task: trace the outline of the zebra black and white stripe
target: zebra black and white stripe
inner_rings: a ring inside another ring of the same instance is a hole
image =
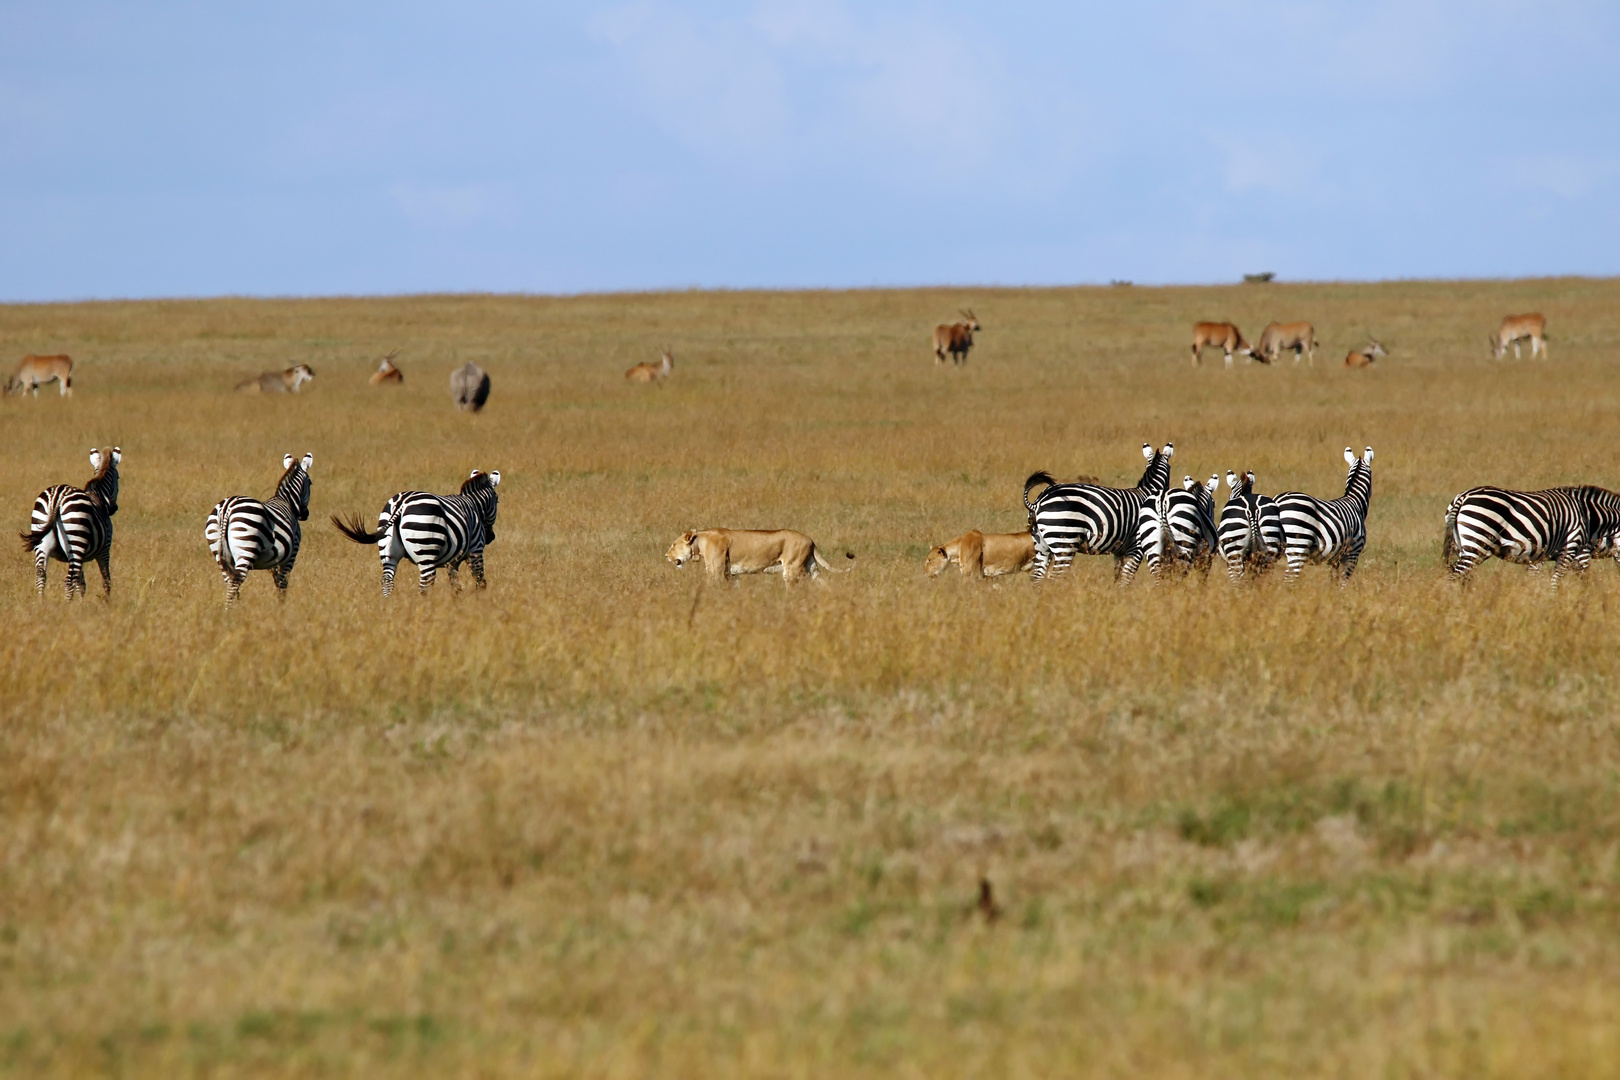
[[[470,565],[477,588],[485,588],[483,552],[493,539],[498,506],[497,488],[501,478],[499,470],[486,473],[475,469],[456,495],[442,496],[416,491],[399,492],[389,500],[379,517],[376,533],[366,532],[357,517],[346,522],[334,514],[332,522],[346,537],[359,543],[376,543],[382,563],[382,587],[385,598],[392,593],[397,565],[404,559],[416,564],[419,572],[419,590],[425,592],[433,582],[438,568],[446,568],[453,588],[457,583],[457,572],[463,560]]]
[[[1120,489],[1081,483],[1059,484],[1048,472],[1036,472],[1025,481],[1024,499],[1037,552],[1031,577],[1040,582],[1049,571],[1061,574],[1069,568],[1076,554],[1114,555],[1118,583],[1129,584],[1142,558],[1137,546],[1137,525],[1143,501],[1164,491],[1168,485],[1170,460],[1174,452],[1173,443],[1156,452],[1148,443],[1141,448],[1149,463],[1136,488]],[[1029,499],[1030,490],[1041,483],[1047,485],[1034,502]]]
[[[1157,578],[1173,571],[1186,572],[1194,568],[1207,572],[1211,564],[1217,541],[1215,526],[1213,493],[1218,488],[1219,478],[1213,475],[1206,484],[1200,485],[1190,476],[1184,476],[1181,488],[1169,488],[1155,496],[1144,500],[1138,518],[1137,548],[1146,559],[1151,574]]]
[[[283,461],[284,472],[271,499],[263,501],[244,496],[229,497],[216,504],[208,518],[204,534],[225,581],[227,605],[236,602],[248,571],[269,569],[282,599],[301,544],[301,521],[307,520],[311,484],[309,472],[314,456],[308,452],[300,461],[287,454]]]
[[[1348,446],[1344,453],[1349,467],[1344,495],[1335,500],[1324,500],[1299,492],[1284,492],[1275,497],[1284,532],[1287,581],[1296,580],[1306,563],[1325,563],[1336,570],[1341,585],[1350,579],[1366,541],[1365,519],[1370,505],[1372,448],[1368,447],[1360,460]]]
[[[106,456],[93,447],[88,457],[95,473],[82,489],[68,485],[57,485],[46,489],[35,499],[29,530],[20,534],[24,547],[35,554],[37,592],[43,597],[47,580],[47,562],[53,559],[67,563],[65,587],[67,600],[85,594],[84,563],[95,559],[102,575],[105,596],[110,596],[110,550],[113,534],[112,517],[118,510],[120,448],[114,446]]]
[[[1248,470],[1240,481],[1234,472],[1228,471],[1226,479],[1231,493],[1221,513],[1218,528],[1218,544],[1231,580],[1239,581],[1251,567],[1257,574],[1263,573],[1282,557],[1285,549],[1285,538],[1280,512],[1274,498],[1253,492],[1254,473]]]
[[[1452,576],[1466,580],[1477,564],[1491,557],[1535,567],[1544,560],[1554,561],[1552,583],[1555,589],[1560,577],[1571,569],[1586,571],[1594,554],[1613,555],[1620,565],[1620,494],[1595,486],[1564,487],[1528,492],[1485,486],[1467,490],[1453,499],[1446,513],[1443,553]]]

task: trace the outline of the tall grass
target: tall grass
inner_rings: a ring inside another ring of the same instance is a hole
[[[20,547],[0,589],[0,1063],[17,1074],[768,1075],[1600,1075],[1618,1058],[1620,576],[1605,563],[1557,592],[1520,568],[1488,564],[1466,591],[1442,580],[1438,546],[1445,501],[1469,484],[1620,483],[1613,362],[1620,281],[1549,281],[1256,287],[174,302],[0,307],[0,338],[14,352],[72,352],[76,397],[0,402],[0,498],[19,528],[38,489],[87,477],[90,445],[124,448],[112,602],[62,603],[58,563],[42,604]],[[1314,567],[1297,586],[1196,579],[1114,589],[1107,559],[1037,588],[922,576],[927,547],[971,528],[1018,529],[1022,478],[1037,468],[1134,481],[1142,441],[1172,441],[1174,477],[1253,467],[1262,490],[1343,491],[1343,446],[1376,447],[1369,547],[1348,589]],[[452,492],[473,467],[504,473],[488,592],[380,595],[377,556],[326,525],[329,512],[370,514],[406,486]],[[230,612],[201,534],[208,507],[225,494],[269,494],[284,452],[315,451],[313,509],[285,603],[259,573]],[[718,586],[659,557],[683,528],[798,527],[856,569],[791,590],[773,575]],[[1312,318],[1326,346],[1315,367],[1188,365],[1188,324],[1230,316],[1253,338],[1267,319]],[[1551,361],[1492,361],[1484,337],[1503,313],[1533,308],[1549,316]],[[986,326],[965,370],[935,368],[928,330],[966,305]],[[237,379],[300,361],[318,376],[297,398],[236,397]],[[492,373],[491,405],[475,417],[451,409],[447,373],[470,358]],[[663,386],[627,386],[622,370],[673,343],[676,375]],[[967,915],[980,876],[992,879],[1006,916],[992,927]],[[1364,373],[1336,365],[1370,331],[1393,353]],[[398,346],[404,387],[368,387],[376,356]]]

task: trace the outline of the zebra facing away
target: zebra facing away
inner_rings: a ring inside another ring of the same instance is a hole
[[[1325,563],[1336,570],[1340,585],[1348,583],[1366,542],[1365,520],[1370,502],[1373,450],[1369,446],[1360,460],[1348,446],[1344,453],[1349,467],[1344,495],[1331,501],[1319,499],[1301,492],[1284,492],[1275,497],[1284,532],[1286,565],[1285,580],[1295,581],[1307,563]]]
[[[1167,489],[1173,443],[1156,452],[1148,443],[1141,448],[1148,465],[1136,488],[1120,489],[1085,483],[1059,484],[1048,472],[1036,472],[1025,481],[1024,499],[1036,548],[1032,579],[1039,582],[1050,571],[1060,574],[1068,570],[1076,554],[1114,555],[1117,583],[1129,584],[1143,556],[1137,545],[1137,530],[1143,501]],[[1047,485],[1034,502],[1030,502],[1030,490],[1041,483]]]
[[[1144,500],[1138,518],[1137,546],[1153,576],[1159,578],[1173,571],[1186,572],[1195,568],[1207,573],[1217,545],[1213,494],[1219,484],[1219,476],[1212,476],[1206,484],[1200,485],[1190,476],[1184,476],[1181,489],[1168,488],[1156,496]]]
[[[216,504],[208,516],[205,537],[225,580],[227,605],[237,601],[243,581],[251,570],[270,569],[280,596],[285,599],[289,575],[294,566],[301,542],[301,521],[307,520],[311,484],[309,472],[314,456],[308,452],[300,461],[287,454],[283,460],[284,473],[273,497],[264,502],[245,496],[231,496]]]
[[[1620,495],[1600,487],[1580,486],[1528,492],[1478,486],[1454,497],[1446,513],[1443,555],[1453,577],[1466,581],[1480,561],[1493,557],[1538,568],[1540,561],[1553,560],[1552,584],[1555,589],[1561,576],[1572,568],[1586,571],[1594,554],[1613,555],[1620,565],[1620,547],[1616,543],[1620,528]]]
[[[29,530],[20,534],[24,547],[35,555],[37,591],[42,598],[46,587],[48,561],[53,559],[67,563],[65,587],[67,600],[85,594],[84,562],[94,558],[100,570],[106,596],[110,596],[110,549],[113,533],[112,517],[117,511],[121,449],[114,446],[106,456],[93,447],[88,457],[95,473],[82,489],[65,484],[49,487],[35,499]]]
[[[1250,567],[1259,575],[1284,556],[1285,540],[1280,512],[1273,498],[1253,492],[1254,473],[1247,470],[1241,481],[1235,473],[1229,470],[1226,478],[1231,494],[1221,513],[1218,528],[1219,549],[1232,581],[1240,581]]]
[[[419,574],[419,591],[425,593],[431,585],[439,568],[446,567],[453,590],[458,585],[457,573],[462,562],[469,562],[477,588],[485,588],[483,551],[494,539],[494,526],[498,510],[497,488],[501,478],[500,472],[474,470],[457,495],[442,496],[416,491],[401,492],[390,498],[379,517],[376,533],[366,531],[357,516],[346,522],[334,514],[331,520],[341,533],[357,543],[376,543],[382,563],[382,586],[384,597],[391,596],[397,565],[404,559],[416,564]]]

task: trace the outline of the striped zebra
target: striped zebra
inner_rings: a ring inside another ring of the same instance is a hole
[[[1037,552],[1032,573],[1034,581],[1042,580],[1049,571],[1060,574],[1068,570],[1076,554],[1114,555],[1117,583],[1128,585],[1143,557],[1137,546],[1137,526],[1143,501],[1164,491],[1168,485],[1170,460],[1174,452],[1173,443],[1158,451],[1146,443],[1141,450],[1149,463],[1136,488],[1120,489],[1085,483],[1060,484],[1048,472],[1036,472],[1025,481],[1024,499]],[[1033,503],[1029,496],[1032,488],[1043,483],[1046,487]]]
[[[1331,501],[1319,499],[1301,492],[1284,492],[1275,497],[1285,539],[1286,580],[1295,581],[1307,563],[1325,563],[1335,569],[1341,585],[1348,583],[1366,543],[1365,519],[1370,505],[1372,448],[1368,447],[1360,460],[1348,446],[1344,453],[1348,467],[1345,495]]]
[[[120,448],[116,446],[106,455],[94,447],[88,456],[95,473],[82,489],[67,485],[55,485],[40,493],[35,500],[29,530],[20,534],[24,547],[35,555],[37,592],[43,598],[47,580],[47,562],[52,559],[67,563],[65,588],[68,601],[85,593],[84,563],[93,558],[99,567],[104,586],[104,596],[110,597],[110,550],[113,534],[112,517],[118,510]]]
[[[401,560],[410,560],[419,570],[419,591],[425,593],[432,584],[439,568],[446,568],[453,589],[458,585],[457,573],[463,560],[470,564],[477,589],[485,588],[483,552],[495,537],[493,528],[498,510],[497,487],[502,476],[498,470],[487,473],[475,469],[456,495],[442,496],[416,491],[404,491],[390,498],[379,516],[376,533],[366,531],[357,516],[346,522],[334,514],[331,520],[341,533],[357,543],[376,543],[382,563],[382,586],[384,597],[391,596],[397,567]]]
[[[1137,548],[1146,559],[1151,574],[1157,579],[1177,569],[1184,573],[1195,568],[1205,572],[1209,569],[1217,543],[1213,494],[1219,484],[1219,476],[1212,476],[1206,484],[1200,485],[1190,476],[1184,476],[1181,489],[1168,488],[1156,496],[1144,500],[1138,518]]]
[[[1453,577],[1466,581],[1479,562],[1492,557],[1538,569],[1540,561],[1553,560],[1552,584],[1555,589],[1561,576],[1572,568],[1585,572],[1594,554],[1613,556],[1620,565],[1617,536],[1620,532],[1620,495],[1598,486],[1576,486],[1528,492],[1478,486],[1454,497],[1446,513],[1443,555]]]
[[[283,461],[284,473],[273,496],[266,502],[243,496],[231,496],[216,504],[208,518],[204,534],[225,581],[227,604],[235,604],[248,571],[269,569],[282,600],[301,544],[301,522],[307,519],[311,484],[309,472],[314,456],[308,452],[300,461],[287,454]]]
[[[1239,581],[1251,567],[1258,574],[1263,573],[1282,557],[1285,549],[1285,538],[1280,512],[1274,498],[1253,492],[1255,475],[1248,470],[1241,480],[1229,469],[1226,479],[1231,494],[1222,510],[1217,531],[1220,551],[1232,581]]]

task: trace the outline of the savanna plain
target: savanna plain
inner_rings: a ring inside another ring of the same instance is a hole
[[[90,446],[123,448],[111,600],[62,601],[58,563],[43,602],[15,539],[0,587],[0,1069],[27,1076],[1440,1076],[1613,1075],[1620,1056],[1620,577],[1607,561],[1552,593],[1545,573],[1488,563],[1465,590],[1443,579],[1439,544],[1446,501],[1468,485],[1620,484],[1620,280],[1172,287],[95,303],[0,307],[5,363],[31,351],[76,357],[75,396],[0,401],[0,507],[16,530],[46,484],[86,480]],[[1261,491],[1343,492],[1345,446],[1376,448],[1367,552],[1347,589],[1322,570],[1234,587],[1222,573],[1115,588],[1110,559],[1082,559],[1063,580],[925,578],[926,550],[965,531],[1022,529],[1021,482],[1034,469],[1134,483],[1143,441],[1176,443],[1173,477],[1254,468]],[[384,602],[376,550],[345,541],[327,515],[376,512],[397,489],[453,491],[474,467],[503,473],[487,591],[403,588]],[[202,535],[208,508],[226,494],[270,495],[284,453],[314,452],[311,517],[285,602],[259,572],[230,611]],[[787,588],[778,574],[716,585],[661,558],[681,530],[715,525],[803,529],[845,573]],[[1267,320],[1312,319],[1324,346],[1314,365],[1189,364],[1190,323],[1228,317],[1254,337]],[[1485,337],[1504,313],[1545,312],[1551,359],[1493,360]],[[965,368],[935,367],[927,337],[964,306],[984,324]],[[494,393],[480,415],[453,411],[447,373],[471,358],[491,373]],[[236,396],[236,380],[303,361],[318,375],[298,396]],[[675,374],[662,385],[628,385],[623,369],[672,348]],[[1339,364],[1370,332],[1391,354],[1363,372]],[[378,356],[397,347],[404,386],[368,386]],[[979,879],[992,881],[999,919],[976,911]]]

